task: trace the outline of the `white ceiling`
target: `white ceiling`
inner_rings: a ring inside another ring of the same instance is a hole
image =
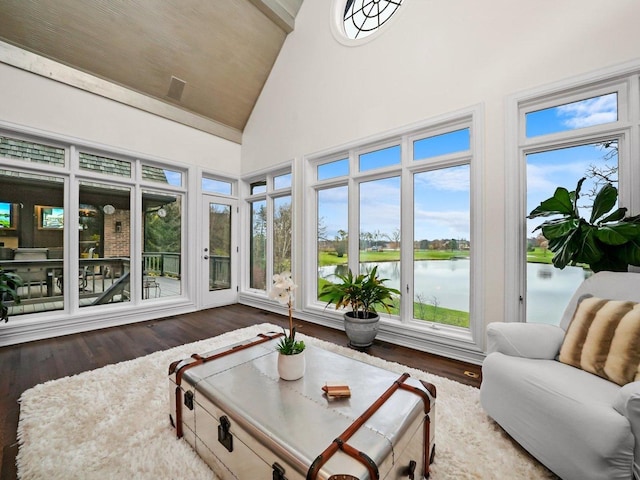
[[[0,45],[0,61],[32,71],[155,113],[238,142],[255,103],[276,59],[288,32],[292,31],[301,0],[58,0],[45,2],[36,0],[1,0],[0,5],[0,39],[7,43]]]

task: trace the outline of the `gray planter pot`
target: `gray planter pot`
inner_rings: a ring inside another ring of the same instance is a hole
[[[378,332],[379,318],[380,318],[377,314],[372,316],[369,318],[358,318],[353,316],[353,312],[348,312],[344,314],[344,320],[345,332],[349,340],[350,346],[357,348],[365,348],[371,345]]]

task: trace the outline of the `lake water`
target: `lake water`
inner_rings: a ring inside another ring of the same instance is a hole
[[[527,286],[528,290],[527,309],[528,322],[558,324],[567,303],[577,288],[590,273],[578,267],[567,267],[561,270],[547,264],[528,263],[527,268]],[[428,260],[415,262],[415,301],[430,304],[437,302],[438,306],[458,310],[469,311],[469,287],[470,261],[466,259],[454,260]],[[362,269],[369,269],[378,264],[379,276],[389,279],[388,286],[400,289],[400,262],[362,263]],[[319,268],[319,276],[334,282],[336,270],[340,273],[346,273],[346,266],[328,266]]]

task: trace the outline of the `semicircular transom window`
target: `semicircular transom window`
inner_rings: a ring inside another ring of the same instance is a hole
[[[345,4],[344,17],[344,28],[346,36],[351,39],[362,39],[374,33],[391,18],[401,5],[403,0],[347,0]]]

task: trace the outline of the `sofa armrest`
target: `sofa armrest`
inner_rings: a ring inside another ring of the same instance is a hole
[[[530,323],[508,323],[494,322],[487,325],[487,353],[498,352],[512,356],[539,359],[555,359],[558,354],[564,338],[565,332],[562,328],[553,325]]]
[[[636,381],[627,384],[620,388],[613,405],[615,410],[628,419],[635,439],[634,458],[634,470],[635,478],[640,478],[640,381]]]

